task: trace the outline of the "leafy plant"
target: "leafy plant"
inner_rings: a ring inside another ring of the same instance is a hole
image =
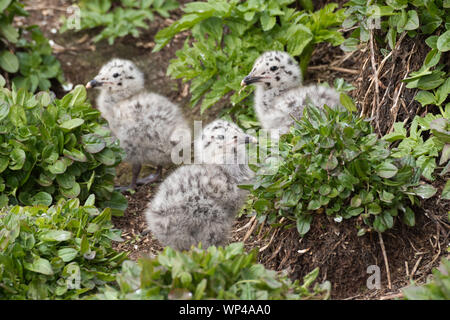
[[[419,34],[428,36],[425,41],[431,49],[425,59],[422,67],[418,70],[410,73],[409,77],[403,80],[408,88],[415,88],[422,89],[415,98],[423,105],[433,104],[440,106],[446,99],[450,91],[450,82],[448,82],[448,73],[444,69],[444,64],[437,65],[441,60],[442,53],[450,50],[450,34],[449,25],[450,3],[446,0],[381,0],[377,1],[351,0],[344,5],[348,7],[346,11],[347,17],[342,26],[347,29],[359,23],[350,37],[341,45],[344,50],[354,50],[359,41],[365,42],[369,41],[369,31],[379,29],[382,33],[384,42],[390,50],[394,50],[399,34],[406,33],[412,38]],[[382,49],[383,54],[389,54],[387,49]],[[435,90],[433,94],[430,90]]]
[[[281,50],[289,52],[292,56],[300,58],[302,70],[305,72],[315,45],[325,41],[335,45],[341,44],[345,40],[337,28],[344,19],[344,10],[336,10],[337,4],[329,4],[317,12],[298,11],[289,7],[295,0],[274,1],[252,0],[247,1],[233,0],[209,0],[205,2],[197,2],[187,3],[183,9],[184,15],[170,26],[158,32],[155,38],[156,45],[153,51],[159,51],[178,33],[190,30],[193,39],[187,39],[183,48],[176,53],[178,58],[171,61],[167,73],[174,78],[182,78],[184,82],[191,81],[190,90],[192,95],[191,102],[193,106],[201,102],[202,112],[223,98],[229,99],[233,105],[239,104],[250,95],[252,89],[246,89],[239,95],[241,81],[248,73],[257,57],[266,50]]]
[[[359,42],[368,42],[370,32],[376,31],[378,43],[386,46],[380,50],[386,56],[394,49],[400,34],[405,33],[410,37],[426,36],[425,42],[430,49],[421,68],[412,72],[403,81],[408,89],[418,89],[415,99],[423,106],[434,105],[440,110],[441,115],[428,114],[422,118],[417,115],[411,123],[409,135],[403,123],[395,123],[393,132],[388,134],[383,138],[390,142],[400,141],[393,153],[393,157],[402,157],[412,155],[420,168],[423,176],[430,181],[434,180],[433,174],[437,166],[436,161],[441,153],[438,166],[445,166],[440,175],[445,176],[449,169],[449,117],[450,103],[444,106],[450,93],[450,80],[448,70],[444,64],[440,64],[443,54],[450,50],[450,35],[449,26],[450,2],[446,0],[380,0],[376,1],[352,0],[345,4],[347,17],[343,24],[346,29],[356,26],[352,34],[342,45],[343,50],[354,50]],[[450,183],[447,183],[441,198],[449,199]]]
[[[296,279],[294,283],[284,274],[265,269],[263,265],[256,263],[257,253],[256,249],[247,254],[244,250],[242,243],[232,243],[224,248],[212,246],[205,250],[200,247],[193,247],[190,251],[178,252],[167,246],[156,258],[141,258],[138,262],[124,261],[121,273],[117,275],[118,288],[106,286],[94,298],[101,299],[131,299],[135,300],[156,299],[193,299],[197,300],[206,299],[245,299],[249,300],[260,299],[325,299],[329,298],[330,285],[328,281],[321,285],[316,284],[311,290],[312,284],[318,275],[318,267],[305,277],[301,286]]]
[[[337,222],[354,217],[359,217],[355,220],[360,236],[370,229],[382,232],[393,227],[395,218],[400,212],[405,223],[411,226],[415,224],[414,211],[407,205],[416,203],[416,196],[429,199],[437,190],[429,184],[419,184],[420,171],[416,169],[415,159],[411,156],[398,159],[393,157],[386,141],[378,139],[369,122],[347,111],[343,112],[324,106],[325,110],[312,106],[307,106],[306,112],[287,135],[282,136],[279,142],[279,155],[271,153],[260,165],[256,172],[256,182],[252,185],[242,186],[242,188],[249,189],[257,200],[253,204],[253,209],[260,215],[269,215],[269,221],[274,222],[278,216],[284,216],[295,222],[299,233],[303,235],[309,231],[311,223],[315,214],[325,214],[333,218]]]
[[[100,27],[104,29],[93,39],[95,43],[104,39],[108,39],[109,44],[112,45],[116,38],[125,36],[130,34],[136,38],[139,36],[139,28],[148,29],[148,21],[154,21],[154,12],[164,17],[168,17],[170,11],[179,7],[177,0],[142,0],[138,1],[132,0],[122,0],[118,1],[110,0],[96,0],[92,1],[82,0],[79,3],[81,9],[80,24],[80,30],[90,29]],[[60,32],[64,32],[70,29],[70,21],[63,16],[63,26]]]
[[[10,204],[35,205],[44,205],[48,206],[62,198],[78,198],[83,202],[91,192],[96,195],[99,206],[112,208],[116,214],[123,212],[127,205],[126,199],[118,192],[114,191],[115,166],[122,161],[124,154],[117,141],[105,127],[106,122],[100,118],[100,113],[91,107],[86,100],[86,89],[82,86],[78,86],[60,100],[51,100],[50,95],[44,92],[34,95],[23,89],[16,90],[13,85],[13,91],[0,87],[0,207]]]
[[[412,122],[408,133],[402,122],[398,122],[394,124],[394,131],[382,137],[387,141],[392,142],[401,141],[398,145],[392,149],[392,156],[396,158],[404,157],[410,155],[414,157],[417,165],[420,169],[423,177],[430,181],[434,181],[436,177],[432,176],[439,165],[443,167],[439,174],[440,176],[445,177],[450,170],[450,104],[447,104],[442,115],[434,115],[430,113],[423,117],[416,116]],[[441,194],[442,199],[450,200],[450,183],[447,182]],[[439,158],[438,164],[435,160]],[[426,132],[432,134],[424,134]]]
[[[52,55],[52,51],[48,39],[44,37],[42,33],[37,26],[31,26],[24,29],[18,29],[13,24],[14,16],[27,16],[28,14],[23,8],[23,4],[16,0],[4,0],[0,2],[0,68],[4,73],[0,75],[0,84],[2,88],[6,84],[6,79],[10,78],[17,88],[23,88],[34,93],[38,88],[41,90],[48,90],[51,86],[51,80],[54,79],[62,83],[64,82],[62,71],[59,61]],[[31,33],[31,40],[25,37],[26,33]]]
[[[433,270],[433,279],[429,282],[422,286],[418,286],[414,285],[406,288],[402,291],[406,300],[450,300],[450,260],[443,257],[440,267]]]
[[[111,212],[109,208],[100,212],[94,205],[94,196],[90,195],[83,207],[77,198],[67,201],[62,200],[49,208],[45,206],[23,207],[16,206],[0,211],[0,299],[75,299],[89,292],[95,292],[97,286],[113,281],[121,263],[126,257],[126,252],[118,253],[112,249],[111,241],[122,241],[119,230],[112,229]]]

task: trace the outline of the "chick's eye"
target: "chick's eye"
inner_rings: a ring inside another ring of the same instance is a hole
[[[275,71],[279,68],[277,66],[273,66],[270,68],[271,71]]]
[[[119,73],[114,73],[113,76],[115,78],[117,78],[119,75]]]

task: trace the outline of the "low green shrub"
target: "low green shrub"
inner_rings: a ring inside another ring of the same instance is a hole
[[[433,270],[433,279],[429,282],[422,286],[418,286],[414,285],[406,288],[403,290],[404,298],[407,300],[450,300],[450,260],[447,258],[443,258],[440,267]]]
[[[398,122],[394,124],[394,131],[382,137],[393,144],[392,152],[392,156],[396,158],[404,157],[410,155],[414,157],[417,165],[420,169],[423,177],[430,181],[435,181],[435,172],[439,170],[438,175],[445,178],[450,170],[450,103],[446,105],[441,115],[435,115],[429,112],[425,117],[416,116],[413,120],[409,129],[409,133],[402,122]],[[441,199],[450,200],[450,180],[447,181],[441,194]]]
[[[44,92],[34,95],[23,89],[12,89],[0,88],[0,208],[8,204],[35,205],[39,204],[48,206],[62,198],[78,198],[83,202],[90,193],[94,193],[100,207],[111,207],[116,214],[123,212],[127,205],[126,198],[114,189],[115,166],[124,159],[124,151],[119,147],[119,143],[106,127],[106,123],[100,116],[100,112],[92,108],[86,100],[86,89],[82,86],[78,86],[62,99],[51,100],[50,95]]]
[[[101,212],[93,206],[95,197],[91,195],[82,207],[78,199],[67,201],[61,200],[56,205],[49,207],[44,206],[3,208],[0,212],[0,299],[75,299],[89,292],[95,292],[97,286],[113,281],[121,263],[126,257],[125,253],[118,253],[111,248],[111,241],[123,241],[120,237],[120,231],[112,228],[110,208],[106,209]]]
[[[297,281],[293,282],[285,275],[271,270],[265,269],[263,265],[256,263],[257,255],[256,249],[248,253],[244,252],[243,243],[232,243],[224,248],[212,246],[205,250],[200,247],[193,247],[190,251],[179,252],[168,247],[155,258],[141,258],[138,262],[124,261],[121,273],[117,275],[118,288],[106,285],[94,298],[99,299],[131,299],[135,300],[156,299],[245,299],[249,300],[260,299],[325,299],[329,297],[330,286],[329,282],[310,288],[320,271],[316,269],[304,277],[302,286]]]
[[[34,92],[38,89],[43,91],[48,90],[51,86],[51,80],[55,80],[61,83],[64,82],[61,66],[59,62],[52,54],[52,50],[48,39],[44,37],[38,26],[31,26],[24,28],[17,28],[13,23],[14,17],[19,16],[27,16],[28,12],[24,10],[24,6],[21,1],[13,0],[4,0],[0,2],[0,87],[4,87],[7,78],[18,88],[22,88]]]
[[[352,33],[341,46],[345,50],[354,50],[360,42],[367,43],[370,39],[370,33],[373,33],[382,54],[387,60],[395,48],[401,36],[407,36],[419,40],[423,38],[429,49],[421,67],[417,70],[410,73],[403,81],[407,89],[418,89],[414,99],[424,106],[437,106],[434,110],[429,107],[429,111],[439,110],[441,115],[428,113],[425,117],[416,116],[410,125],[409,135],[406,124],[399,122],[394,125],[394,132],[387,134],[384,139],[393,143],[393,157],[413,156],[421,170],[423,177],[430,181],[436,180],[433,174],[439,165],[444,168],[439,174],[444,177],[450,168],[449,156],[450,148],[450,105],[447,98],[450,93],[450,81],[448,68],[445,64],[445,55],[450,49],[450,0],[379,0],[375,1],[357,0],[350,0],[345,4],[347,17],[343,24],[344,29],[353,29]],[[450,199],[450,183],[448,180],[441,197],[446,200]]]
[[[108,43],[112,45],[116,38],[126,36],[130,34],[136,38],[140,36],[139,28],[148,29],[149,25],[148,22],[153,21],[155,12],[164,17],[168,17],[170,11],[179,7],[177,0],[141,0],[137,1],[133,0],[80,0],[79,5],[81,10],[80,23],[79,29],[76,31],[101,27],[102,31],[92,39],[96,42],[104,39],[108,39]],[[63,16],[63,25],[60,31],[65,32],[71,28],[73,22]]]
[[[257,0],[248,1],[232,0],[209,0],[204,2],[188,2],[183,9],[184,15],[170,26],[159,31],[155,37],[156,46],[153,51],[159,51],[178,33],[190,30],[192,37],[187,39],[183,48],[177,51],[177,59],[171,61],[167,74],[175,78],[190,82],[191,102],[193,106],[201,102],[202,112],[223,98],[229,99],[233,105],[240,103],[253,92],[250,86],[239,95],[241,81],[249,72],[256,58],[265,50],[277,50],[286,51],[293,56],[300,59],[301,69],[305,72],[315,45],[322,42],[328,42],[335,46],[340,44],[345,40],[337,28],[345,19],[344,10],[336,10],[337,4],[332,3],[315,12],[299,11],[290,7],[296,1],[292,0],[275,1]]]
[[[269,216],[269,221],[273,222],[281,215],[296,223],[299,234],[304,235],[309,231],[314,215],[323,214],[332,217],[337,222],[354,217],[361,236],[370,228],[381,232],[393,227],[395,218],[400,212],[405,223],[411,226],[415,224],[414,211],[409,207],[417,202],[416,195],[426,199],[436,194],[436,189],[428,184],[419,184],[420,172],[416,167],[415,159],[410,156],[398,159],[394,157],[388,147],[389,143],[378,138],[369,122],[347,111],[343,112],[325,107],[325,109],[307,105],[305,114],[291,129],[290,133],[282,136],[279,142],[279,155],[271,155],[259,167],[254,185],[241,186],[251,191],[256,200],[253,204],[253,209],[260,215]]]
[[[420,89],[414,99],[420,102],[422,106],[429,105],[436,105],[442,110],[442,106],[450,93],[450,83],[448,70],[442,62],[444,53],[450,51],[450,2],[446,0],[380,0],[375,2],[363,0],[350,0],[345,4],[347,17],[343,24],[344,29],[354,28],[353,32],[345,41],[341,47],[345,50],[354,50],[360,42],[364,43],[369,41],[370,32],[374,32],[379,45],[384,46],[381,51],[384,56],[388,56],[395,47],[401,34],[406,33],[409,37],[426,36],[425,42],[430,49],[421,68],[412,72],[403,81],[409,89]]]

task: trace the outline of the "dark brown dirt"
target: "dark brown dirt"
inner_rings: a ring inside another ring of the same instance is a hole
[[[361,237],[356,236],[355,220],[350,220],[337,223],[323,215],[317,215],[310,231],[303,239],[299,237],[295,228],[286,229],[287,221],[279,228],[273,228],[265,224],[258,224],[248,217],[237,218],[233,233],[232,241],[244,241],[247,249],[258,247],[260,251],[259,259],[266,267],[276,270],[287,269],[293,279],[301,278],[315,267],[320,267],[320,280],[329,280],[333,284],[332,297],[336,299],[381,299],[394,297],[412,279],[422,284],[445,253],[449,242],[449,224],[447,215],[450,210],[450,202],[441,200],[436,196],[421,203],[421,208],[416,208],[416,227],[409,228],[397,221],[395,228],[382,235],[389,267],[392,289],[388,288],[387,273],[378,234],[369,233]],[[94,76],[103,63],[114,57],[131,58],[147,75],[148,89],[165,95],[182,106],[190,119],[203,119],[208,122],[220,112],[220,105],[211,109],[204,115],[200,115],[198,109],[191,109],[188,104],[189,97],[187,84],[166,77],[166,70],[170,60],[174,58],[176,50],[183,44],[185,36],[177,37],[173,42],[158,53],[151,53],[154,36],[158,30],[168,25],[180,15],[180,10],[175,11],[170,19],[156,18],[138,39],[131,37],[116,40],[114,46],[109,46],[105,41],[95,44],[91,40],[95,31],[77,33],[55,34],[50,31],[59,27],[59,17],[69,5],[71,1],[57,0],[32,1],[29,20],[40,26],[47,37],[56,41],[55,54],[61,62],[67,81],[74,84],[85,84]],[[387,61],[379,77],[380,98],[382,102],[376,110],[374,123],[380,134],[387,132],[394,121],[411,120],[415,114],[430,111],[425,109],[419,110],[413,99],[415,92],[403,89],[396,107],[391,111],[395,95],[406,72],[417,70],[423,62],[426,51],[418,42],[405,37],[399,51],[392,60]],[[352,53],[346,53],[327,44],[322,44],[316,47],[308,72],[307,82],[332,82],[337,78],[343,78],[357,88],[351,93],[366,116],[371,116],[375,95],[373,86],[369,88],[372,73],[369,47],[364,47]],[[144,255],[155,254],[163,248],[150,235],[140,236],[146,226],[143,211],[155,192],[158,184],[140,187],[134,194],[127,194],[129,205],[123,217],[115,217],[113,221],[116,227],[122,229],[125,242],[117,244],[116,249],[129,253],[132,260]],[[366,288],[367,268],[371,264],[381,268],[381,290],[370,290]],[[122,163],[118,168],[117,184],[125,184],[130,182],[130,166]],[[432,183],[441,190],[448,177]],[[378,66],[384,57],[378,54],[375,57]],[[331,2],[327,0],[320,0],[315,5]],[[153,168],[147,168],[142,174],[148,174]],[[96,94],[90,93],[91,102]],[[163,177],[167,176],[171,172],[164,172]]]

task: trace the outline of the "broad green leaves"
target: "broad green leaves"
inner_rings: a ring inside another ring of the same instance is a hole
[[[450,30],[447,31],[441,35],[439,37],[437,41],[437,49],[442,52],[445,52],[450,50]]]
[[[303,116],[279,142],[280,154],[283,160],[283,166],[269,175],[262,166],[256,173],[256,180],[251,191],[256,199],[252,206],[258,215],[269,215],[269,221],[276,221],[277,216],[283,216],[295,220],[298,232],[302,236],[308,232],[316,214],[325,214],[332,217],[338,224],[344,219],[359,217],[357,225],[364,233],[371,229],[382,232],[393,227],[398,211],[404,212],[404,221],[409,225],[414,225],[414,213],[406,204],[417,201],[415,196],[426,198],[433,196],[435,191],[431,185],[425,184],[419,186],[419,169],[414,159],[407,154],[402,157],[394,157],[388,148],[389,142],[378,139],[370,124],[349,111],[333,110],[325,106],[325,110],[314,106],[307,106]],[[397,135],[391,134],[391,139],[402,139],[406,134],[406,130],[396,124]]]
[[[57,205],[48,208],[42,203],[37,207],[22,207],[16,206],[0,211],[0,255],[1,269],[0,286],[10,290],[0,290],[0,299],[77,299],[89,292],[93,292],[99,284],[112,282],[121,262],[126,258],[126,253],[118,253],[112,248],[111,239],[121,242],[120,231],[112,228],[110,210],[106,209],[101,213],[93,205],[80,206],[78,198],[68,201],[59,201]],[[91,251],[90,259],[85,259],[83,251],[83,242]],[[90,227],[95,222],[97,228],[93,232]],[[42,193],[35,196],[42,199],[46,197]],[[39,283],[40,290],[36,290],[36,283]],[[100,215],[103,219],[97,219]]]
[[[97,195],[97,203],[110,204],[114,210],[114,214],[121,214],[127,205],[126,199],[119,193],[114,191],[114,168],[125,156],[123,151],[119,147],[118,142],[104,126],[105,122],[100,117],[100,113],[90,107],[86,100],[86,89],[82,86],[76,86],[74,90],[61,99],[51,101],[47,93],[33,95],[23,89],[16,90],[0,89],[0,123],[3,132],[0,150],[0,193],[3,202],[18,203],[25,205],[50,205],[61,197],[69,199],[79,197],[83,202],[91,191]]]
[[[250,70],[257,57],[266,50],[279,50],[286,51],[300,60],[300,65],[304,73],[311,57],[315,44],[326,41],[334,45],[339,45],[344,39],[337,27],[341,24],[344,18],[344,10],[337,10],[337,5],[332,3],[315,12],[298,11],[290,7],[294,2],[293,0],[279,1],[272,0],[268,1],[258,0],[245,1],[227,0],[209,0],[204,2],[199,1],[187,3],[183,9],[184,15],[168,27],[159,31],[155,37],[156,46],[153,51],[159,51],[179,33],[187,30],[191,31],[192,40],[187,40],[183,48],[177,51],[177,59],[171,61],[167,72],[171,77],[185,81],[190,81],[191,105],[202,104],[200,109],[202,113],[223,98],[229,99],[232,105],[240,107],[248,103],[251,90],[241,91],[240,83]]]
[[[102,30],[98,35],[93,38],[95,42],[107,39],[110,45],[114,44],[116,38],[131,35],[135,38],[139,37],[140,33],[140,29],[148,29],[150,21],[153,21],[155,12],[164,17],[169,17],[169,12],[179,7],[178,1],[174,0],[153,0],[135,1],[123,0],[119,1],[118,5],[112,6],[112,0],[97,0],[93,1],[81,0],[80,3],[81,11],[80,28],[76,31],[100,27]],[[60,32],[64,32],[72,28],[70,20],[63,16],[63,25]]]
[[[434,181],[437,167],[442,165],[443,169],[438,171],[439,176],[444,176],[448,170],[450,165],[450,146],[450,123],[447,118],[446,111],[450,111],[450,104],[443,110],[443,116],[428,114],[424,117],[416,116],[413,120],[409,129],[409,134],[401,122],[394,123],[394,132],[387,134],[382,138],[388,141],[393,142],[400,141],[400,143],[396,143],[392,153],[393,157],[398,158],[412,156],[415,160],[417,166],[420,170],[421,175],[429,181]],[[428,92],[422,91],[416,97],[415,99],[425,103],[429,99],[435,101],[435,96]],[[417,195],[423,198],[428,198],[427,193],[420,192]],[[445,95],[443,89],[438,95]],[[447,79],[446,83],[450,83]]]
[[[19,27],[13,22],[17,16],[25,16],[29,14],[23,9],[23,4],[17,0],[2,0],[0,3],[0,71],[9,73],[9,78],[12,84],[17,88],[23,88],[35,92],[38,88],[41,90],[48,90],[51,85],[50,80],[54,79],[61,83],[64,82],[61,67],[59,62],[52,54],[52,50],[48,40],[42,33],[37,26],[31,26],[24,28]],[[5,85],[4,78],[0,75],[0,88]],[[22,36],[27,33],[29,36]]]
[[[329,298],[330,283],[326,282],[321,285],[313,284],[316,280],[319,273],[318,267],[305,276],[301,285],[298,280],[293,282],[284,274],[269,270],[257,262],[257,249],[245,253],[243,243],[232,243],[224,247],[218,247],[212,246],[206,249],[200,247],[192,247],[189,251],[179,252],[167,247],[157,256],[153,258],[142,258],[137,262],[127,261],[123,263],[122,270],[117,276],[116,280],[119,285],[117,289],[109,286],[101,288],[99,293],[94,297],[98,299],[130,299],[134,300],[149,299],[194,299],[198,300],[209,299],[236,299],[253,300],[257,299],[276,300],[288,299],[292,300],[315,299],[325,299]]]
[[[432,280],[421,286],[414,285],[407,287],[403,290],[403,294],[406,300],[450,300],[450,260],[446,257],[442,258],[440,266],[437,268],[433,269],[433,276]]]
[[[18,71],[19,69],[19,61],[17,57],[12,53],[10,51],[4,50],[0,52],[0,67],[4,70],[9,73],[14,73]]]

